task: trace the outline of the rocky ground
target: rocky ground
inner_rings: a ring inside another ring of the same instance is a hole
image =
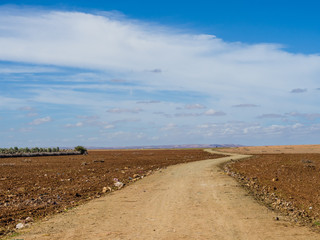
[[[54,240],[121,239],[132,239],[147,240],[154,239],[187,240],[200,239],[229,240],[255,240],[259,239],[276,240],[320,240],[320,235],[303,226],[282,219],[276,220],[277,214],[261,205],[248,194],[235,180],[224,173],[219,166],[233,159],[240,159],[248,156],[235,154],[216,159],[211,159],[170,166],[123,189],[91,201],[67,212],[49,217],[34,224],[29,228],[24,228],[15,235],[15,239],[34,240]]]
[[[290,217],[292,221],[296,221],[319,228],[320,222],[320,154],[263,154],[255,155],[248,159],[228,163],[225,167],[225,171],[230,175],[234,177],[240,182],[259,200],[260,200],[270,208],[274,209],[281,213]]]
[[[15,227],[24,228],[36,220],[53,213],[65,211],[70,208],[91,199],[100,197],[104,194],[121,188],[125,185],[149,175],[154,171],[175,164],[189,162],[211,158],[217,158],[221,155],[207,153],[202,150],[123,150],[119,151],[113,150],[105,151],[89,151],[89,155],[71,156],[66,156],[7,158],[0,158],[0,233],[5,234],[9,232]]]

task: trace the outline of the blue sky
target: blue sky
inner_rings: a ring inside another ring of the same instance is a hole
[[[319,4],[314,1],[269,1],[156,1],[44,1],[1,1],[0,10],[0,146],[6,147],[15,146],[117,146],[199,143],[234,143],[247,145],[302,144],[319,143],[320,123],[319,99],[320,89],[320,57]]]

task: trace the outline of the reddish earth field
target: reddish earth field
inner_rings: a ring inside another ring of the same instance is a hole
[[[239,147],[234,147],[230,148],[218,149],[219,151],[235,153],[246,154],[268,154],[289,153],[320,153],[320,145],[280,145],[278,146],[259,146]]]
[[[24,221],[27,217],[31,217],[35,220],[39,219],[49,214],[64,211],[83,202],[93,198],[99,197],[106,192],[115,191],[114,178],[116,178],[124,184],[128,184],[152,173],[152,171],[160,169],[170,165],[208,159],[218,158],[222,155],[211,154],[200,149],[192,150],[109,150],[89,151],[89,155],[71,156],[62,156],[18,158],[0,158],[0,234],[7,234],[17,223]]]
[[[292,220],[303,222],[316,226],[320,225],[320,154],[303,153],[299,154],[273,154],[258,154],[254,155],[250,158],[234,162],[228,163],[225,170],[246,186],[257,198],[265,203],[270,207],[278,210],[286,215],[290,216]],[[297,148],[300,152],[302,148]],[[294,149],[296,147],[290,146]]]

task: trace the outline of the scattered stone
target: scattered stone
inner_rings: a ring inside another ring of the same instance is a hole
[[[139,174],[135,174],[134,173],[133,178],[139,178],[141,176]]]
[[[312,161],[307,159],[304,159],[300,161],[303,163],[314,163]]]
[[[119,189],[120,189],[125,185],[121,182],[115,182],[114,185],[116,187]]]
[[[16,225],[16,229],[21,229],[25,227],[25,224],[23,223],[19,223]]]
[[[279,217],[275,217],[275,220],[278,221],[281,219]]]
[[[26,223],[29,223],[34,221],[32,217],[27,217],[25,220]]]
[[[119,189],[120,189],[125,185],[116,178],[112,179],[114,180],[114,186],[118,188]]]
[[[81,197],[81,194],[77,193],[74,195],[77,197]]]
[[[102,192],[102,193],[106,193],[108,189],[107,187],[103,187]]]
[[[102,163],[106,161],[102,160],[95,160],[92,162],[97,163]]]

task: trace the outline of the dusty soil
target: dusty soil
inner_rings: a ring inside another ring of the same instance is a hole
[[[247,159],[228,164],[229,173],[234,176],[250,189],[257,198],[264,201],[267,205],[284,213],[290,216],[295,220],[299,220],[312,225],[320,226],[320,154],[269,154],[263,155],[259,154]]]
[[[233,153],[246,154],[269,154],[290,153],[320,153],[320,145],[283,145],[279,146],[261,146],[243,147],[222,148],[218,150],[220,151]]]
[[[277,215],[263,206],[259,204],[242,189],[236,181],[222,172],[219,166],[229,160],[243,158],[244,156],[234,155],[234,156],[211,160],[207,160],[171,166],[150,176],[128,187],[87,203],[60,215],[56,215],[46,221],[35,224],[32,228],[23,230],[21,235],[15,238],[24,239],[147,239],[203,239],[228,240],[240,239],[247,240],[268,239],[294,240],[301,239],[305,240],[320,239],[320,235],[311,231],[305,227],[297,226],[281,218],[279,221],[274,220]]]
[[[113,151],[89,151],[89,155],[73,156],[30,157],[28,158],[0,158],[0,226],[1,234],[7,233],[18,223],[24,220],[28,217],[32,217],[36,220],[52,213],[64,211],[69,208],[77,205],[87,200],[101,196],[103,188],[108,191],[115,189],[113,179],[117,178],[122,182],[127,184],[149,174],[153,171],[174,164],[195,161],[210,158],[216,158],[221,156],[207,153],[202,150],[149,150],[137,151],[133,150]]]

